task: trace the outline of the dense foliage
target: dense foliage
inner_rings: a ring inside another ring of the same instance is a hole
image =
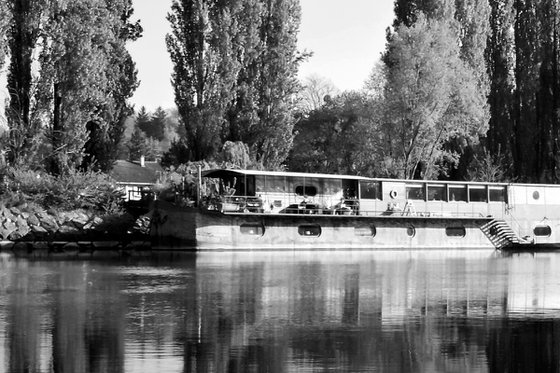
[[[262,164],[270,168],[278,167],[284,161],[292,144],[293,112],[295,106],[292,99],[298,91],[297,68],[302,57],[296,52],[296,39],[300,18],[299,2],[295,0],[238,0],[226,2],[174,0],[168,18],[173,32],[167,36],[167,45],[174,65],[173,82],[175,97],[181,120],[186,130],[185,140],[191,161],[214,157],[225,141],[243,141],[250,147],[253,157]]]
[[[132,112],[127,100],[131,97],[137,85],[134,63],[126,49],[126,42],[140,37],[141,29],[138,23],[130,23],[132,12],[132,0],[58,1],[28,1],[8,0],[8,14],[11,24],[7,37],[9,52],[8,91],[10,95],[9,105],[6,109],[8,124],[8,157],[12,165],[31,164],[45,168],[54,174],[63,174],[79,167],[107,170],[112,166],[123,133],[125,120]]]
[[[46,209],[55,207],[60,210],[67,211],[78,209],[86,209],[108,214],[122,212],[122,196],[114,182],[104,173],[88,171],[87,172],[71,171],[63,175],[56,177],[45,172],[36,171],[24,168],[10,168],[0,169],[0,205],[9,207],[27,204],[37,204]]]

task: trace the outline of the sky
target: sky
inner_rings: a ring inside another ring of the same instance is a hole
[[[385,30],[393,21],[393,0],[300,0],[302,12],[298,44],[299,50],[313,51],[313,56],[300,66],[299,76],[301,80],[310,75],[316,74],[332,81],[339,90],[361,89],[385,46]],[[165,44],[165,34],[169,32],[169,26],[165,17],[170,8],[171,0],[133,0],[135,11],[133,19],[140,19],[144,30],[143,37],[129,45],[129,50],[137,66],[140,84],[132,99],[137,110],[143,105],[151,112],[158,106],[168,109],[174,107],[173,90],[170,81],[172,66]]]

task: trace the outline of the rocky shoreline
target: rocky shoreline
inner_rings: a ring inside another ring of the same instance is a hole
[[[106,215],[86,210],[61,211],[23,204],[15,207],[0,206],[0,252],[11,253],[20,256],[51,256],[55,255],[76,256],[93,256],[110,254],[114,255],[126,255],[131,252],[148,250],[150,248],[149,231],[150,218],[149,214],[136,217],[128,212],[124,212],[120,214]]]

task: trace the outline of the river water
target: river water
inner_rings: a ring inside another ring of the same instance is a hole
[[[455,251],[333,252],[297,253],[209,253],[114,260],[57,261],[17,259],[0,255],[0,372],[429,372],[560,372],[560,253],[524,254],[505,255],[489,251]]]

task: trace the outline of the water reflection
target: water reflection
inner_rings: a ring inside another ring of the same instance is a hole
[[[355,372],[365,371],[402,372],[555,372],[560,370],[560,253],[503,256],[487,252],[333,252],[298,253],[207,253],[116,262],[83,261],[29,261],[0,256],[0,371],[17,372],[310,372],[320,371]]]

